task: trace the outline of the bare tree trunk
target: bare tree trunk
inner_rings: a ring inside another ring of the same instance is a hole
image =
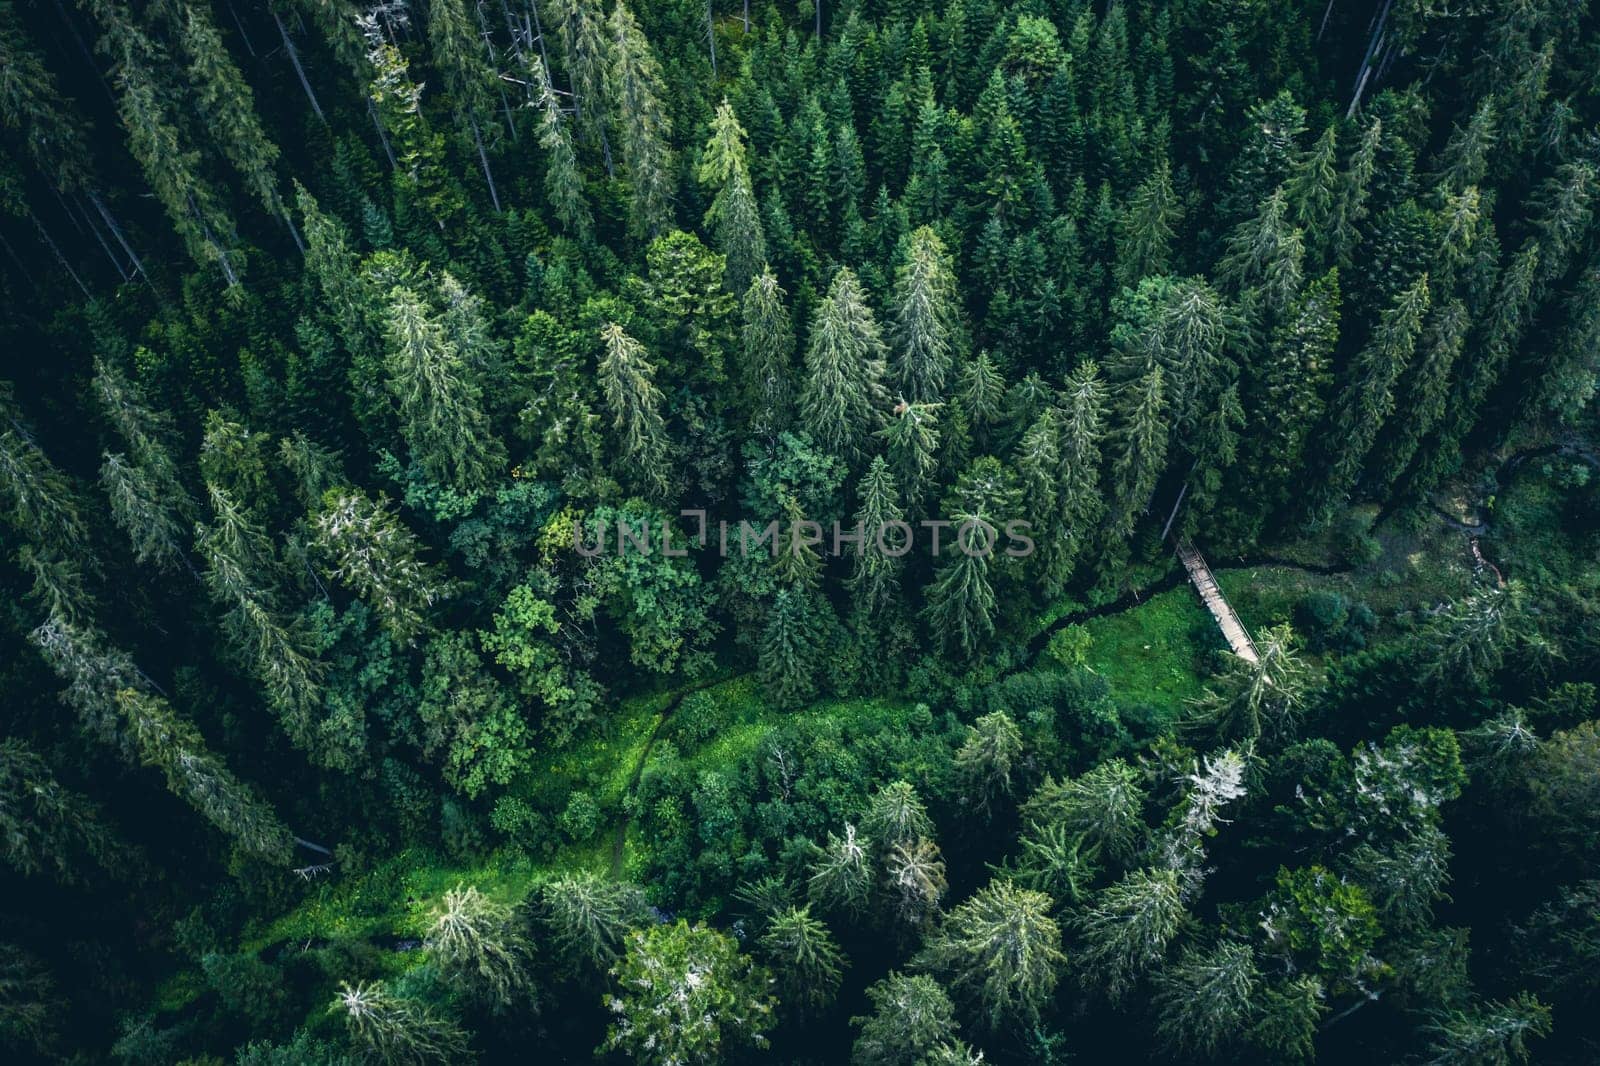
[[[543,33],[537,6],[537,0],[530,0],[528,7],[532,16],[533,24],[536,33],[542,59],[548,76],[550,65],[545,38]]]
[[[1361,64],[1350,104],[1346,114],[1347,119],[1353,117],[1358,108],[1367,85],[1374,72],[1372,64],[1373,58],[1383,44],[1387,16],[1394,0],[1385,0],[1371,24],[1372,28],[1368,46]]]
[[[77,273],[72,267],[53,239],[33,211],[29,208],[28,216],[40,237],[54,255],[58,263],[87,298],[91,294]]]
[[[285,208],[280,207],[279,211],[280,217],[288,229],[299,253],[304,257],[306,253],[306,247],[289,211]]]
[[[1325,31],[1334,6],[1335,0],[1328,0],[1324,15],[1321,21],[1316,39],[1316,43],[1320,43]]]
[[[495,212],[500,214],[502,210],[486,151],[478,125],[475,119],[469,117],[469,123],[491,197]]]
[[[819,41],[822,39],[822,0],[813,0],[815,8],[815,35]]]
[[[367,109],[380,139],[381,143],[392,169],[398,169],[398,163],[376,110],[370,98],[367,101]]]
[[[275,8],[272,8],[272,16],[279,31],[286,53],[318,119],[326,123],[325,115],[304,71],[296,49],[284,25]]]
[[[87,194],[90,201],[95,207],[118,243],[128,255],[138,273],[148,278],[148,274],[143,265],[141,260],[128,243],[118,223],[106,208],[98,195],[92,192]]]
[[[744,34],[748,35],[750,31],[750,0],[744,0],[743,7],[743,30]]]
[[[714,78],[717,74],[717,64],[714,13],[712,0],[707,0],[706,12],[707,20],[707,30],[710,59]]]
[[[129,274],[104,237],[99,226],[85,212],[84,223],[115,268],[123,281],[128,280]],[[74,217],[69,209],[68,218]]]
[[[226,0],[226,5],[235,23],[241,38],[249,54],[253,57],[257,55],[243,22],[240,18],[231,0]]]

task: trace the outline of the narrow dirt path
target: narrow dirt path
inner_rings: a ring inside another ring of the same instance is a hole
[[[667,723],[688,696],[730,679],[724,675],[698,682],[678,693],[661,712],[653,729],[633,769],[623,796],[624,806],[614,834],[611,853],[610,876],[614,879],[620,878],[624,854],[626,833],[631,823],[631,815],[626,805],[629,798],[635,794],[643,772],[655,744]]]

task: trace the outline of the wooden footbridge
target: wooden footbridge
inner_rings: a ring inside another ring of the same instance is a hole
[[[1175,549],[1202,601],[1215,620],[1234,654],[1251,663],[1259,662],[1259,655],[1251,637],[1220,589],[1205,559],[1187,538],[1174,538]]]
[[[1213,617],[1235,655],[1251,663],[1259,663],[1259,654],[1249,633],[1225,597],[1205,559],[1189,539],[1173,532],[1174,524],[1188,489],[1187,480],[1180,490],[1162,532],[1162,539],[1171,539],[1177,554],[1203,603]]]

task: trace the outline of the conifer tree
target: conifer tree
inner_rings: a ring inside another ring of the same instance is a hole
[[[1418,343],[1420,352],[1406,381],[1398,408],[1406,412],[1406,417],[1392,420],[1385,428],[1385,439],[1372,464],[1380,494],[1386,493],[1407,469],[1426,436],[1440,423],[1446,413],[1453,371],[1464,345],[1470,326],[1470,317],[1461,301],[1454,300],[1434,310]]]
[[[1509,1066],[1531,1060],[1530,1040],[1550,1035],[1552,1027],[1550,1007],[1528,993],[1520,993],[1505,1001],[1487,1001],[1471,1009],[1453,1009],[1440,1013],[1428,1027],[1433,1037],[1430,1062],[1439,1066],[1467,1066],[1480,1063],[1490,1066]]]
[[[319,745],[311,717],[320,704],[320,667],[296,621],[280,613],[275,585],[276,560],[269,540],[224,489],[210,485],[210,497],[214,518],[209,526],[197,526],[196,549],[205,563],[205,580],[214,600],[225,609],[225,625],[241,659],[256,674],[273,706],[283,715],[291,740],[333,764],[347,757]],[[359,738],[346,738],[344,743],[359,743]]]
[[[446,973],[463,980],[497,1009],[509,1007],[517,995],[526,991],[529,981],[524,959],[526,945],[508,910],[481,895],[475,887],[459,887],[446,892],[436,911],[424,943],[430,955]]]
[[[1337,186],[1338,127],[1330,124],[1303,159],[1284,190],[1292,211],[1294,224],[1306,234],[1313,249],[1321,249],[1333,219]]]
[[[848,581],[857,614],[862,619],[875,618],[894,601],[898,593],[902,564],[899,554],[904,536],[893,525],[905,521],[897,487],[886,460],[881,455],[874,457],[860,484],[861,507],[854,515],[863,535],[863,543],[855,549],[851,575]]]
[[[1111,467],[1111,535],[1114,540],[1126,537],[1149,506],[1150,499],[1165,464],[1168,441],[1165,382],[1161,367],[1154,366],[1140,378],[1125,385],[1117,398],[1121,424],[1116,432],[1116,448]]]
[[[0,741],[0,859],[24,877],[46,869],[62,884],[79,884],[89,879],[85,867],[90,863],[112,871],[122,849],[94,803],[87,797],[62,785],[48,763],[35,751],[16,737]]]
[[[1490,157],[1497,142],[1497,109],[1493,96],[1485,96],[1479,103],[1465,125],[1456,125],[1439,159],[1439,180],[1450,190],[1458,191],[1480,184],[1488,173]]]
[[[654,383],[655,367],[648,359],[643,345],[625,333],[619,324],[612,322],[601,328],[604,351],[599,366],[599,380],[613,419],[613,428],[618,429],[623,455],[638,465],[640,479],[656,493],[665,492],[669,477],[666,465],[667,440],[664,421],[660,412],[661,393]]]
[[[97,49],[111,60],[118,91],[118,112],[129,138],[129,148],[188,251],[199,262],[216,264],[230,287],[239,284],[242,264],[235,249],[235,224],[216,189],[199,175],[200,153],[182,142],[172,116],[163,105],[164,94],[156,83],[156,72],[167,67],[170,58],[129,18],[130,13],[108,0],[88,0],[87,5],[102,30]]]
[[[278,147],[268,138],[257,115],[252,91],[230,56],[205,5],[181,0],[163,0],[156,6],[174,30],[187,63],[186,71],[202,118],[224,156],[244,180],[245,185],[268,213],[279,216],[294,230],[277,186],[274,169],[279,153]]]
[[[961,368],[957,388],[957,403],[969,430],[974,433],[980,446],[987,441],[990,429],[999,421],[1003,408],[1006,391],[1005,381],[988,350],[981,350],[974,359]]]
[[[1333,224],[1333,251],[1336,262],[1343,268],[1353,264],[1353,254],[1360,239],[1359,224],[1365,220],[1368,212],[1367,203],[1371,193],[1372,180],[1377,168],[1378,150],[1383,141],[1384,132],[1381,118],[1374,117],[1361,132],[1360,139],[1340,178]]]
[[[1085,362],[1075,369],[1066,384],[1057,424],[1058,479],[1055,486],[1053,526],[1037,531],[1062,542],[1055,548],[1053,575],[1065,580],[1107,509],[1100,482],[1106,401],[1104,386],[1095,363]]]
[[[675,188],[673,165],[670,152],[671,121],[664,104],[665,90],[658,61],[627,4],[619,0],[612,9],[607,29],[609,45],[605,78],[606,91],[615,110],[622,159],[628,173],[631,192],[630,227],[636,237],[653,237],[670,226]]]
[[[446,591],[440,576],[418,559],[419,544],[415,535],[402,524],[381,495],[376,504],[363,493],[348,489],[327,494],[312,521],[312,547],[330,562],[333,576],[363,599],[397,640],[408,644],[425,625],[424,611],[442,598]]]
[[[539,891],[536,910],[541,922],[569,964],[579,964],[596,970],[606,968],[620,956],[627,930],[647,920],[649,911],[643,895],[637,886],[624,882],[607,880],[588,874],[578,874],[550,880]]]
[[[118,698],[124,690],[148,691],[148,682],[129,655],[109,644],[104,634],[87,623],[78,623],[60,613],[54,613],[27,635],[49,667],[67,685],[60,698],[77,711],[87,733],[99,741],[115,745],[127,754],[133,754],[132,744],[125,741]]]
[[[904,487],[905,496],[915,513],[920,510],[920,501],[934,481],[937,469],[940,440],[939,412],[943,405],[936,403],[902,403],[896,406],[887,426],[879,433],[884,437],[889,461],[896,478],[896,485]]]
[[[1172,870],[1143,869],[1134,871],[1100,892],[1094,903],[1078,916],[1075,923],[1084,942],[1077,956],[1083,981],[1088,988],[1101,990],[1115,1003],[1123,998],[1139,975],[1158,963],[1186,917],[1177,873]]]
[[[1157,1036],[1174,1054],[1211,1056],[1220,1048],[1239,1041],[1254,1011],[1254,995],[1259,978],[1250,945],[1225,941],[1209,951],[1186,949],[1178,960],[1158,974],[1153,1002],[1158,1013]]]
[[[778,1003],[799,1016],[824,1010],[836,999],[846,960],[826,926],[812,915],[808,906],[786,908],[774,914],[759,942],[762,952],[777,977]]]
[[[1288,200],[1281,185],[1262,201],[1254,218],[1236,226],[1227,240],[1227,253],[1217,264],[1218,277],[1240,292],[1248,288],[1260,288],[1268,306],[1276,315],[1285,312],[1301,287],[1304,251],[1301,231],[1290,226]]]
[[[934,978],[925,974],[908,975],[892,972],[866,990],[873,1012],[870,1016],[851,1018],[851,1024],[861,1029],[852,1049],[851,1061],[862,1066],[913,1066],[946,1041],[954,1038],[957,1028],[954,1005],[945,991]]]
[[[1034,827],[1058,826],[1088,847],[1117,861],[1126,861],[1137,853],[1147,834],[1141,813],[1147,792],[1138,770],[1122,759],[1111,759],[1096,766],[1076,777],[1057,782],[1048,779],[1024,804],[1021,811],[1024,822]]]
[[[960,995],[970,995],[980,1004],[988,1027],[997,1030],[1009,1023],[1036,1023],[1056,987],[1066,956],[1060,951],[1060,930],[1050,915],[1051,900],[1042,893],[1018,888],[1006,881],[994,881],[954,910],[917,958],[917,966],[948,976],[951,989]]]
[[[306,247],[305,262],[307,271],[316,282],[347,350],[355,358],[369,353],[374,345],[367,318],[372,300],[359,269],[358,256],[351,248],[348,234],[339,220],[323,212],[314,197],[297,181],[295,185],[297,207],[303,220]]]
[[[329,1008],[329,1013],[343,1016],[351,1041],[363,1055],[371,1057],[386,1066],[422,1066],[460,1062],[469,1057],[467,1034],[455,1023],[439,1015],[429,1006],[412,998],[391,995],[381,982],[350,984],[346,981]]]
[[[21,539],[26,539],[61,553],[81,569],[94,570],[87,528],[83,520],[80,502],[70,481],[49,459],[16,414],[8,389],[0,384],[0,500],[8,505],[4,515]]]
[[[1218,730],[1225,739],[1253,740],[1265,734],[1277,739],[1292,737],[1302,714],[1308,680],[1306,668],[1297,657],[1293,633],[1286,624],[1261,631],[1255,641],[1259,655],[1256,662],[1233,656],[1215,684],[1209,685],[1193,705],[1194,719]]]
[[[1116,281],[1123,287],[1134,287],[1146,276],[1167,273],[1171,264],[1171,248],[1176,226],[1182,219],[1182,208],[1172,184],[1170,163],[1163,157],[1157,163],[1153,171],[1135,190],[1126,212],[1119,221],[1117,248]]]
[[[188,564],[184,549],[186,526],[172,509],[173,497],[157,484],[144,468],[130,465],[123,454],[107,452],[100,471],[101,484],[107,496],[113,520],[127,533],[132,543],[136,562],[153,564],[164,570],[175,570]]]
[[[635,1061],[660,1064],[725,1062],[747,1047],[765,1049],[775,1003],[768,989],[771,977],[738,950],[738,942],[728,934],[701,924],[691,925],[681,919],[673,924],[656,925],[630,934],[626,954],[611,971],[618,993],[606,999],[614,1018],[601,1050],[627,1052]]]
[[[967,730],[966,736],[955,757],[955,765],[963,781],[967,799],[974,802],[987,814],[998,799],[1011,796],[1015,787],[1011,771],[1020,761],[1023,749],[1022,735],[1013,719],[1003,711],[993,711],[978,718]]]
[[[935,641],[969,659],[973,658],[994,632],[997,601],[990,570],[998,548],[996,531],[979,514],[963,513],[953,517],[951,528],[966,544],[941,544],[941,555],[946,559],[936,570],[932,584],[927,589],[923,615]]]
[[[494,478],[504,458],[503,446],[491,432],[482,406],[480,388],[457,346],[415,290],[397,285],[388,295],[385,322],[388,347],[385,363],[389,390],[397,402],[403,433],[414,460],[433,481],[465,493],[483,488]]]
[[[843,838],[829,832],[825,845],[817,849],[808,882],[808,893],[813,900],[853,916],[862,913],[870,899],[874,883],[869,841],[858,833],[855,825],[846,823]]]
[[[824,634],[817,618],[817,609],[805,588],[780,588],[773,600],[762,635],[759,668],[766,691],[777,704],[786,707],[796,707],[806,704],[817,692],[817,673],[822,654]]]
[[[1253,480],[1262,515],[1284,509],[1298,495],[1304,457],[1316,432],[1320,431],[1333,378],[1332,363],[1337,344],[1341,301],[1338,272],[1336,267],[1307,286],[1273,333],[1265,363],[1250,399],[1250,416],[1244,436],[1246,456],[1242,467]]]
[[[914,786],[902,779],[885,785],[871,796],[861,822],[861,830],[875,843],[886,850],[894,845],[932,837],[934,830],[933,824]]]
[[[697,178],[702,185],[716,191],[704,221],[715,236],[716,244],[726,260],[726,288],[732,294],[745,294],[766,266],[767,255],[766,244],[746,157],[745,132],[726,98],[719,105],[712,122],[711,137],[702,156]]]
[[[958,354],[963,335],[954,275],[943,242],[932,228],[924,226],[912,233],[906,258],[897,271],[895,291],[895,314],[892,332],[893,378],[903,398],[914,405],[941,402],[951,370]]]
[[[790,411],[792,390],[791,371],[795,342],[790,316],[784,305],[786,295],[769,266],[752,280],[743,297],[741,378],[745,394],[745,406],[750,413],[753,427],[757,432],[771,435],[785,428]]]
[[[497,75],[485,58],[483,39],[470,23],[463,0],[430,0],[427,9],[426,29],[433,65],[439,71],[452,103],[470,131],[495,210],[500,211],[500,202],[489,161],[485,140],[497,126],[493,116],[493,88]]]
[[[938,917],[940,904],[948,889],[945,873],[945,865],[937,845],[926,837],[898,842],[889,847],[884,862],[885,885],[893,895],[894,916],[908,929],[922,929]]]
[[[195,726],[180,715],[159,695],[123,688],[116,697],[128,733],[143,763],[161,770],[170,789],[247,852],[274,863],[286,864],[293,854],[294,839],[273,810],[250,787],[237,779],[218,756],[209,750]]]
[[[1318,520],[1325,520],[1355,486],[1378,431],[1394,409],[1394,386],[1411,359],[1426,315],[1430,296],[1428,275],[1424,274],[1385,310],[1371,338],[1358,355],[1332,414],[1329,473],[1318,494]]]
[[[574,147],[572,133],[547,70],[537,56],[528,59],[538,113],[538,141],[545,154],[544,191],[557,218],[572,236],[583,239],[590,235],[593,223],[592,216],[585,198],[584,183]]]
[[[573,96],[576,121],[587,142],[602,148],[608,174],[613,170],[607,127],[617,101],[606,101],[610,47],[603,5],[595,0],[550,0],[549,7],[559,37]]]
[[[868,442],[882,423],[888,404],[882,381],[885,374],[884,347],[876,320],[867,304],[860,282],[849,268],[840,268],[816,311],[805,356],[805,376],[800,395],[801,424],[821,448],[852,463],[862,458]]]

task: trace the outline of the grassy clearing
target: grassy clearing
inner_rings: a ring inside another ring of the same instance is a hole
[[[1124,704],[1147,706],[1175,714],[1186,700],[1200,694],[1206,653],[1222,644],[1211,618],[1187,585],[1156,595],[1126,612],[1091,619],[1083,624],[1091,639],[1084,664],[1106,678],[1115,697]]]

